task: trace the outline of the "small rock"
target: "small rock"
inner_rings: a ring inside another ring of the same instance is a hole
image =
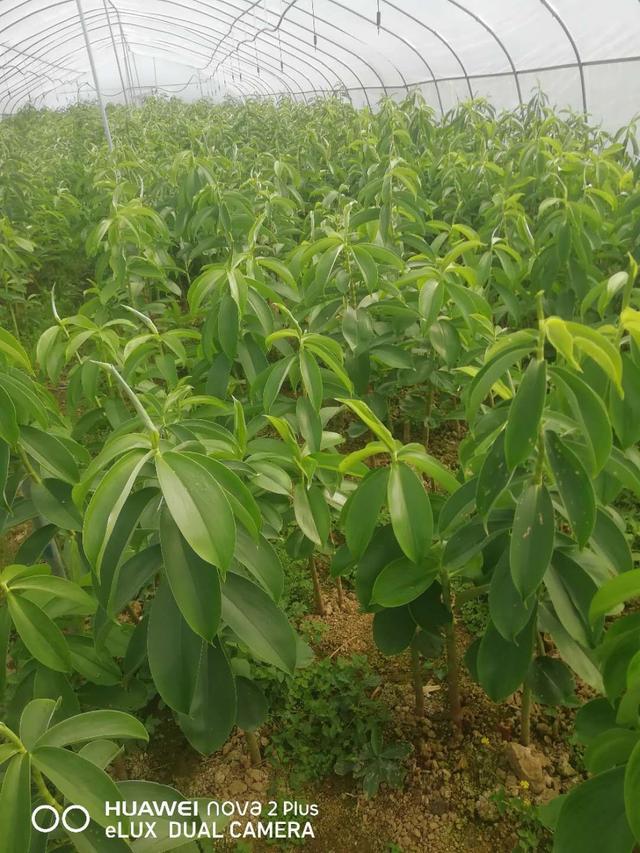
[[[243,782],[239,780],[235,780],[228,786],[228,791],[231,796],[236,796],[241,795],[247,792],[247,785]]]
[[[556,766],[558,774],[563,778],[569,778],[575,775],[576,771],[572,766],[566,756],[562,756],[557,763]]]
[[[431,814],[438,815],[444,814],[448,809],[448,805],[445,799],[441,797],[433,797],[430,801],[428,807]]]
[[[490,800],[488,794],[482,794],[475,803],[475,811],[479,819],[488,823],[495,823],[499,818],[499,814],[495,803]]]
[[[547,762],[545,758],[532,747],[525,747],[515,742],[511,742],[505,745],[505,752],[507,759],[517,778],[528,783],[534,793],[539,794],[546,788],[544,768]]]

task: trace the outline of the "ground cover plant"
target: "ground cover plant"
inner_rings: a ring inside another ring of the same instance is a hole
[[[542,844],[551,831],[556,853],[630,853],[640,841],[640,616],[632,603],[640,594],[631,509],[640,494],[640,173],[633,127],[609,136],[575,115],[555,115],[539,96],[517,111],[498,114],[483,101],[462,105],[438,120],[416,94],[401,104],[386,100],[374,114],[339,101],[221,104],[150,100],[137,109],[110,108],[115,148],[107,153],[96,111],[85,105],[54,113],[26,110],[0,124],[0,526],[4,542],[0,578],[0,691],[2,695],[0,825],[13,827],[9,851],[129,849],[102,837],[104,800],[177,799],[173,786],[118,777],[115,769],[161,718],[199,755],[219,754],[241,732],[253,766],[294,764],[294,785],[341,773],[373,798],[378,790],[411,784],[410,761],[421,755],[423,734],[409,745],[380,696],[383,685],[365,660],[322,650],[331,637],[333,612],[356,603],[380,656],[405,662],[417,721],[427,721],[431,673],[442,668],[449,730],[458,741],[468,735],[471,691],[482,690],[489,708],[517,708],[512,754],[531,756],[535,720],[575,716],[574,744],[584,768],[560,794],[515,808],[507,793],[497,797],[501,811],[527,818],[516,843]],[[84,832],[32,833],[29,814],[40,803],[61,811],[66,802],[84,805],[93,820]]]

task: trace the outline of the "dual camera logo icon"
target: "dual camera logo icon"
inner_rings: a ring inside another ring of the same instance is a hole
[[[78,805],[69,805],[61,813],[51,805],[43,804],[36,807],[33,811],[31,817],[31,824],[39,833],[50,833],[56,830],[60,825],[69,833],[79,833],[84,831],[88,826],[90,822],[90,816],[86,808]],[[71,815],[75,812],[79,813],[80,817],[80,821],[71,822]],[[83,825],[75,825],[79,823]]]

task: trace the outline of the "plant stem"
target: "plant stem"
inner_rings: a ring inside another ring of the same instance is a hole
[[[24,467],[31,478],[38,484],[42,484],[43,481],[41,476],[39,474],[34,468],[29,460],[27,455],[22,447],[18,444],[18,452]]]
[[[337,592],[338,602],[339,609],[343,609],[344,602],[343,589],[341,578],[337,576],[336,581]]]
[[[456,604],[459,605],[475,599],[489,592],[490,584],[484,584],[482,585],[468,588],[456,594]]]
[[[528,747],[530,744],[530,736],[531,714],[532,699],[531,688],[525,684],[522,691],[521,706],[521,734],[520,741],[522,745]]]
[[[259,742],[255,732],[245,730],[244,735],[251,761],[253,766],[259,766],[262,762],[261,752]]]
[[[6,724],[0,722],[0,736],[6,740],[11,743],[21,752],[26,752],[26,750],[20,739],[18,737]]]
[[[33,767],[33,764],[31,769],[33,780],[39,793],[44,801],[61,813],[63,809],[62,805],[56,800],[49,790],[40,771]]]
[[[451,721],[457,728],[461,728],[462,722],[462,714],[459,681],[459,663],[456,638],[456,625],[449,579],[445,568],[441,572],[441,581],[443,602],[451,614],[451,620],[445,627],[445,634],[447,658],[447,676],[449,707]]]
[[[318,575],[313,554],[311,555],[308,562],[309,568],[311,574],[313,586],[314,600],[315,610],[318,615],[323,616],[325,615],[325,607]]]
[[[413,643],[411,646],[411,671],[414,690],[415,702],[415,713],[418,718],[424,716],[424,695],[422,679],[420,653]]]
[[[429,384],[426,401],[426,410],[424,426],[423,442],[427,451],[430,438],[430,420],[433,406],[434,388],[432,383]]]

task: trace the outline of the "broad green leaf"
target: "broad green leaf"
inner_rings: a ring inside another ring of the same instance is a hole
[[[373,620],[373,637],[376,645],[385,655],[396,655],[408,648],[416,632],[416,625],[407,606],[384,609],[375,614]]]
[[[559,705],[574,701],[575,683],[571,671],[561,660],[547,656],[534,657],[534,659],[527,676],[527,682],[532,691],[534,701],[547,705]]]
[[[584,755],[585,768],[592,774],[597,774],[617,766],[621,766],[626,764],[640,738],[640,734],[623,728],[616,727],[598,733],[588,746]]]
[[[252,680],[245,677],[239,676],[235,678],[237,694],[237,726],[244,731],[254,731],[262,725],[267,720],[269,709],[268,702],[261,688]]]
[[[585,470],[580,460],[555,432],[545,431],[545,446],[553,475],[575,537],[580,548],[584,547],[593,532],[596,519],[596,500],[591,479]]]
[[[283,384],[295,360],[295,355],[291,355],[276,362],[272,367],[264,386],[263,397],[263,408],[265,413],[269,413],[273,405],[281,390]]]
[[[50,725],[52,717],[57,707],[57,702],[52,699],[44,698],[37,698],[30,701],[23,710],[20,718],[19,735],[20,739],[28,751],[31,751],[38,740]]]
[[[327,504],[319,487],[312,485],[309,489],[302,483],[297,483],[294,489],[293,504],[296,522],[306,537],[319,546],[323,546],[328,536],[330,527],[330,516]]]
[[[209,755],[222,747],[227,740],[236,721],[237,711],[237,699],[235,681],[231,668],[220,642],[216,640],[213,644],[205,644],[201,659],[193,700],[188,715],[178,714],[178,721],[182,730],[193,747],[202,754]]]
[[[434,581],[423,594],[409,604],[409,610],[416,624],[425,631],[438,631],[441,627],[451,624],[453,618],[451,610],[445,605],[442,599],[442,586],[438,581]]]
[[[576,642],[586,647],[592,646],[597,633],[590,625],[589,614],[589,606],[598,587],[590,575],[578,562],[579,555],[572,556],[557,549],[553,553],[551,564],[544,577],[544,583],[555,611],[564,628]]]
[[[373,585],[371,602],[386,607],[398,607],[414,601],[432,584],[438,575],[439,567],[437,560],[429,558],[417,563],[410,560],[405,557],[400,557],[384,567],[377,576]]]
[[[313,354],[302,348],[299,354],[299,360],[300,372],[305,390],[313,406],[318,412],[321,406],[324,394],[322,376],[316,360]]]
[[[358,559],[363,554],[370,541],[377,523],[378,517],[387,495],[387,485],[389,473],[388,468],[380,468],[372,471],[359,483],[357,489],[350,498],[346,508],[345,529],[346,541],[352,555]]]
[[[240,575],[230,572],[222,586],[222,619],[256,658],[271,664],[285,672],[292,674],[296,663],[296,644],[295,635],[284,614],[261,588]]]
[[[40,559],[43,553],[58,531],[58,528],[52,524],[46,524],[41,527],[36,528],[27,538],[22,541],[18,550],[15,555],[15,560],[24,564],[30,564],[35,562]]]
[[[156,469],[164,498],[181,533],[199,557],[226,572],[233,556],[236,532],[232,510],[222,488],[207,469],[190,457],[175,451],[169,451],[156,457]]]
[[[509,556],[511,574],[516,588],[525,600],[535,592],[540,584],[549,565],[553,549],[555,533],[553,504],[545,486],[533,483],[525,487],[517,502],[511,537]]]
[[[94,613],[96,609],[95,599],[81,587],[77,584],[64,578],[44,574],[25,577],[20,577],[8,583],[10,591],[28,592],[32,591],[48,593],[53,598],[61,598],[78,606],[73,612],[89,615]]]
[[[524,602],[515,585],[510,570],[508,553],[504,553],[494,569],[489,590],[489,611],[493,625],[505,640],[513,642],[528,623],[535,608],[535,598],[531,597]]]
[[[8,591],[7,598],[10,616],[22,641],[33,657],[51,669],[61,672],[70,672],[71,664],[69,649],[65,637],[58,627],[41,608],[23,596]]]
[[[5,441],[0,438],[0,502],[7,510],[11,509],[10,505],[7,500],[6,493],[5,493],[9,471],[10,458],[11,454],[9,445]]]
[[[631,571],[633,567],[633,557],[626,537],[612,516],[601,507],[598,507],[596,513],[596,522],[591,538],[591,543],[595,550],[607,561],[614,572],[622,573]]]
[[[152,454],[141,449],[135,449],[120,458],[104,475],[90,501],[84,516],[83,529],[83,547],[87,557],[99,575],[104,553],[124,505],[140,474],[141,470]]]
[[[635,746],[626,766],[624,781],[624,800],[627,820],[637,842],[640,842],[640,815],[638,807],[640,800],[640,741],[638,741]]]
[[[504,451],[507,464],[510,470],[525,462],[535,447],[546,396],[547,384],[546,364],[544,360],[532,359],[526,369],[515,396],[510,406],[505,435]]]
[[[505,457],[505,435],[502,431],[497,437],[486,455],[478,476],[476,499],[476,507],[479,514],[486,518],[494,505],[511,480],[511,471],[507,464]]]
[[[180,532],[166,506],[161,513],[160,524],[160,534],[165,574],[169,582],[173,596],[185,620],[194,632],[205,640],[212,641],[216,635],[220,619],[221,606],[220,583],[218,571],[215,567],[201,559],[190,547]]]
[[[397,454],[398,461],[404,461],[412,466],[428,477],[432,479],[447,492],[452,493],[456,492],[460,487],[460,483],[448,468],[443,465],[436,459],[425,452],[421,446],[412,443],[404,446]]]
[[[296,402],[296,418],[299,432],[305,440],[307,449],[311,453],[318,453],[321,448],[323,430],[320,416],[307,397],[299,397]]]
[[[223,490],[231,508],[238,521],[242,523],[254,538],[258,537],[262,522],[261,512],[252,493],[236,473],[229,467],[219,460],[196,453],[183,453],[207,470]]]
[[[82,518],[72,499],[72,490],[70,485],[62,480],[46,478],[40,483],[32,483],[30,496],[40,516],[63,530],[81,531],[82,527]]]
[[[17,417],[16,409],[11,398],[4,388],[0,386],[0,438],[8,444],[12,446],[17,443],[20,435]]]
[[[383,424],[366,403],[358,400],[343,398],[337,398],[339,402],[345,405],[359,417],[366,425],[378,438],[391,453],[395,453],[396,442],[388,428]]]
[[[611,417],[611,422],[622,448],[625,449],[634,445],[640,441],[640,368],[628,353],[622,352],[623,376],[622,382],[624,393],[624,399],[612,388],[609,399],[609,410]]]
[[[551,608],[542,602],[538,609],[538,630],[550,634],[562,658],[580,678],[600,693],[605,692],[601,674],[589,649],[576,642],[561,623]]]
[[[627,571],[612,578],[608,581],[597,591],[592,600],[589,612],[590,619],[594,621],[608,613],[620,604],[627,602],[640,596],[640,568],[635,570]]]
[[[235,559],[249,571],[258,582],[271,596],[277,602],[282,594],[284,582],[284,571],[277,552],[267,539],[261,535],[256,541],[246,533],[242,527],[238,527],[237,531],[236,548],[234,554]]]
[[[13,756],[6,767],[0,795],[0,826],[3,832],[3,853],[29,853],[32,830],[31,825],[31,756],[27,753],[20,753]]]
[[[393,529],[397,540],[406,556],[416,564],[424,560],[431,543],[433,532],[433,517],[429,498],[420,479],[413,470],[403,463],[392,463],[387,488],[387,502]]]
[[[581,783],[571,790],[563,802],[555,832],[553,853],[631,853],[635,841],[625,814],[624,801],[624,768],[614,768]]]
[[[76,460],[66,444],[53,434],[45,432],[34,427],[22,426],[20,432],[20,443],[26,452],[31,456],[46,470],[52,473],[55,477],[73,485],[79,478],[79,470]]]
[[[477,658],[477,672],[480,684],[494,702],[502,702],[520,686],[526,677],[531,662],[534,640],[535,614],[513,641],[508,641],[499,633],[491,621],[480,642]]]
[[[7,356],[10,361],[25,369],[31,374],[33,371],[30,360],[24,348],[14,336],[4,329],[0,327],[0,352]]]
[[[163,580],[157,589],[151,608],[147,639],[149,666],[154,683],[160,695],[167,704],[175,710],[188,713],[191,706],[196,684],[202,648],[202,641],[189,627],[182,615],[172,595],[168,582]]]
[[[560,388],[568,403],[574,417],[589,448],[592,464],[590,474],[595,475],[603,468],[610,454],[612,445],[612,431],[608,415],[604,403],[597,393],[580,377],[568,370],[556,367],[551,370],[551,376],[556,386]]]
[[[46,776],[71,803],[85,807],[94,821],[102,826],[108,826],[113,820],[112,816],[105,816],[105,803],[119,801],[120,797],[115,784],[108,775],[89,760],[69,750],[45,746],[36,749],[32,754],[33,765]]]
[[[394,561],[399,559],[403,556],[390,524],[377,528],[374,533],[371,542],[358,562],[356,568],[355,589],[361,608],[369,613],[372,609],[372,598],[375,581],[385,567]]]
[[[42,747],[62,747],[74,744],[84,743],[98,738],[117,739],[132,739],[148,741],[149,737],[145,727],[134,717],[118,710],[95,710],[70,717],[54,725],[41,735],[35,745],[36,750]]]
[[[532,348],[532,344],[525,346],[521,343],[517,343],[507,349],[500,351],[486,362],[474,377],[469,387],[466,405],[466,417],[469,424],[473,421],[482,402],[487,397],[493,386],[510,368],[528,354]]]

